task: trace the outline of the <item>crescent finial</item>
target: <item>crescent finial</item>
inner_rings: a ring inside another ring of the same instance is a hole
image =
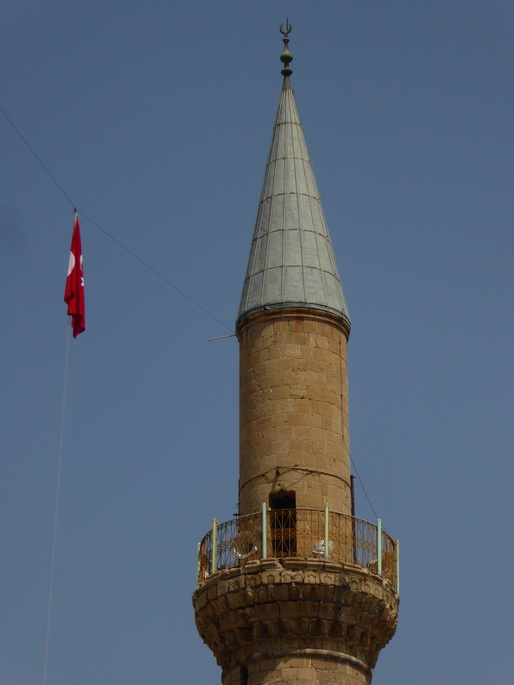
[[[292,27],[289,23],[288,19],[286,18],[286,27],[284,30],[283,27],[284,25],[282,24],[279,29],[282,34],[287,37],[290,32],[292,31]]]
[[[280,56],[280,60],[282,61],[284,66],[280,73],[285,77],[292,75],[292,70],[289,65],[293,58],[288,48],[289,39],[288,34],[292,31],[292,27],[286,17],[285,28],[284,30],[284,24],[281,25],[279,30],[283,36],[284,50]]]

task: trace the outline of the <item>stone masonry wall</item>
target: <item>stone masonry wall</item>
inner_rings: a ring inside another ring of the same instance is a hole
[[[321,651],[315,657],[305,656],[269,658],[264,659],[246,669],[243,683],[241,667],[235,667],[224,675],[222,681],[223,685],[365,685],[369,685],[371,678],[370,672],[339,660],[338,656],[328,652],[324,655]]]
[[[288,685],[369,685],[378,654],[395,632],[397,621],[398,598],[390,582],[366,569],[334,562],[293,559],[268,559],[248,563],[241,567],[217,572],[200,585],[193,597],[198,632],[213,652],[223,672],[223,685]]]
[[[240,347],[240,515],[256,512],[263,501],[268,503],[270,493],[293,490],[296,494],[296,507],[322,509],[327,503],[332,511],[350,513],[350,482],[346,343],[348,332],[341,319],[326,312],[303,308],[260,312],[244,320],[237,330]]]

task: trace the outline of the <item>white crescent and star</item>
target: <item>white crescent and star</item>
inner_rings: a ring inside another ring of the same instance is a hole
[[[75,257],[73,253],[73,252],[70,251],[70,256],[68,270],[67,276],[69,276],[72,272],[75,265]]]

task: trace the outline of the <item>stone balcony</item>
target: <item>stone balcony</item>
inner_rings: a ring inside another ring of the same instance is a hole
[[[221,524],[216,522],[199,545],[197,588],[193,595],[196,623],[200,636],[213,652],[223,672],[222,685],[260,685],[304,682],[369,684],[380,651],[393,636],[397,625],[399,599],[398,546],[381,527],[351,516],[325,510],[293,509],[268,511],[264,506],[261,513],[237,518]]]
[[[390,583],[395,593],[399,595],[399,543],[391,538],[382,528],[380,520],[375,524],[346,514],[316,509],[295,509],[269,510],[263,505],[261,512],[236,518],[220,524],[214,519],[212,528],[204,537],[199,545],[197,572],[197,582],[200,587],[212,575],[227,569],[241,568],[253,561],[268,559],[298,559],[337,562],[346,566],[359,568],[379,576]]]

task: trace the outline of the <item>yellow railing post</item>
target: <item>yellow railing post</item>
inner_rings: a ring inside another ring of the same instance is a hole
[[[394,563],[395,585],[395,589],[398,595],[400,594],[400,541],[395,539],[394,546]]]
[[[325,560],[329,560],[329,508],[327,504],[325,505],[324,528],[324,556]]]
[[[382,573],[382,527],[381,520],[380,517],[377,521],[377,572],[380,576]]]
[[[217,520],[213,518],[212,525],[212,550],[211,569],[211,573],[216,573],[217,569]]]
[[[262,501],[261,512],[261,536],[262,534],[261,543],[261,558],[267,558],[267,510],[266,503]]]

